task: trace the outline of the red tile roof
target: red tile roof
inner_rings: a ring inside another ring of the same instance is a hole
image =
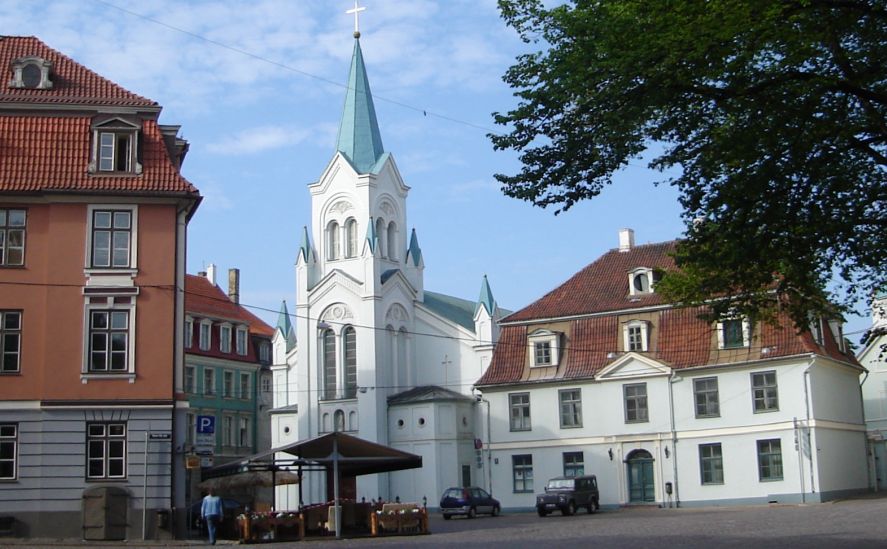
[[[158,108],[158,103],[133,93],[94,72],[63,54],[51,48],[34,36],[0,36],[0,64],[6,71],[0,81],[0,104],[21,102],[51,104],[95,105],[145,107]],[[51,77],[53,88],[46,90],[9,88],[8,83],[11,78],[10,66],[15,60],[27,56],[35,56],[53,62]]]
[[[669,254],[674,248],[675,241],[636,247],[628,252],[610,251],[540,299],[505,319],[519,324],[504,324],[489,368],[477,382],[478,386],[555,381],[562,379],[592,378],[623,355],[618,352],[622,335],[620,321],[631,315],[627,310],[666,304],[656,293],[639,296],[628,296],[628,272],[638,267],[673,268],[674,264]],[[809,332],[798,334],[786,316],[779,327],[764,322],[755,327],[753,340],[747,349],[718,350],[714,323],[700,319],[703,308],[658,309],[658,322],[651,326],[659,334],[652,334],[651,341],[655,340],[655,350],[643,354],[676,369],[794,356],[813,353],[856,365],[854,356],[840,352],[829,329],[824,327],[824,345],[817,345]],[[575,316],[568,324],[557,323],[566,334],[562,343],[560,364],[555,368],[529,368],[528,335],[538,328],[553,329],[549,320]]]
[[[23,116],[0,116],[0,192],[82,191],[120,192],[143,194],[179,194],[198,195],[198,190],[180,174],[169,158],[158,124],[152,120],[144,120],[141,137],[143,173],[139,175],[91,174],[87,171],[90,159],[91,117]]]
[[[269,337],[274,336],[274,329],[243,306],[232,302],[223,290],[202,276],[186,275],[185,286],[185,309],[188,314],[197,317],[209,318],[243,323],[248,325],[251,334]]]
[[[617,249],[609,251],[559,286],[535,302],[503,319],[504,322],[521,321],[534,319],[563,317],[658,305],[662,303],[661,296],[654,293],[629,296],[628,273],[633,269],[643,267],[650,268],[673,269],[675,264],[670,254],[675,249],[676,241],[635,246],[630,251],[621,252]]]

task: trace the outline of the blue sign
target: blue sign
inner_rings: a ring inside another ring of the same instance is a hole
[[[215,434],[215,416],[205,415],[197,415],[197,421],[196,430],[198,434]]]

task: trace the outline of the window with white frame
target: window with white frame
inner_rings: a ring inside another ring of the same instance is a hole
[[[193,332],[194,322],[192,318],[188,317],[185,321],[184,326],[184,348],[191,348],[193,343]]]
[[[699,444],[699,451],[701,484],[705,485],[716,484],[724,484],[724,474],[721,443],[712,443],[710,444]]]
[[[811,334],[816,344],[823,345],[824,341],[824,333],[822,324],[822,318],[815,315],[811,315],[809,325]]]
[[[236,435],[234,431],[234,418],[228,414],[223,417],[222,431],[223,437],[222,446],[233,446],[236,439]]]
[[[531,367],[546,367],[557,366],[559,363],[559,333],[547,330],[538,330],[529,335],[528,339],[530,354],[530,363]]]
[[[203,385],[204,395],[215,395],[216,393],[215,380],[214,369],[209,367],[204,367],[203,372]]]
[[[842,352],[846,352],[846,344],[843,332],[843,326],[841,320],[830,320],[827,322],[835,342],[838,348]]]
[[[357,393],[357,358],[356,331],[353,326],[348,326],[343,331],[344,362],[345,376],[344,374],[345,392],[345,398],[354,398]]]
[[[192,366],[185,366],[184,371],[184,389],[185,393],[191,394],[195,393],[195,368]]]
[[[768,481],[772,481],[783,480],[783,468],[781,450],[781,439],[768,439],[766,440],[758,440],[757,445],[759,480],[763,482]]]
[[[250,399],[252,395],[251,396],[250,389],[250,373],[241,372],[239,375],[239,395],[241,399]]]
[[[12,374],[20,372],[21,334],[22,336],[22,311],[4,310],[0,310],[0,373]]]
[[[230,324],[224,323],[219,326],[219,350],[223,353],[231,353],[231,337],[232,329]]]
[[[754,413],[777,411],[779,409],[777,380],[776,375],[776,370],[760,372],[751,373],[751,381]]]
[[[337,398],[337,367],[335,334],[332,329],[324,329],[322,336],[323,368],[324,382],[323,398],[328,400]]]
[[[577,452],[563,452],[563,473],[565,477],[569,477],[584,476],[584,454],[581,450]]]
[[[576,428],[582,426],[581,395],[581,389],[578,388],[574,389],[559,390],[560,411],[560,428]]]
[[[247,350],[248,332],[246,328],[239,325],[236,329],[235,348],[238,355],[244,356],[247,354]]]
[[[89,165],[88,171],[92,173],[112,173],[116,175],[127,174],[140,174],[142,170],[138,152],[139,148],[140,126],[136,123],[116,118],[98,123],[93,125],[93,157]]]
[[[648,351],[648,322],[644,321],[634,320],[628,322],[623,325],[623,342],[625,351],[630,352],[644,352]]]
[[[697,418],[714,417],[719,417],[719,404],[718,381],[717,377],[702,378],[694,379],[695,414]]]
[[[655,285],[659,280],[660,277],[658,272],[646,267],[639,267],[628,272],[629,290],[629,295],[640,295],[652,293],[654,292]]]
[[[339,224],[335,221],[331,221],[327,226],[327,260],[335,260],[339,258],[340,234],[340,229]]]
[[[211,321],[207,320],[201,320],[199,328],[199,346],[200,350],[207,351],[210,349],[211,343],[211,329],[212,325]]]
[[[24,265],[24,260],[27,212],[23,209],[14,209],[0,208],[0,267],[15,267]]]
[[[512,455],[513,475],[513,493],[533,493],[533,462],[532,455],[528,454],[524,455]]]
[[[244,448],[251,446],[250,435],[249,422],[249,418],[245,417],[238,417],[238,433],[237,446]]]
[[[510,431],[526,431],[531,429],[530,400],[530,394],[528,393],[519,393],[509,394],[510,420]]]
[[[644,422],[649,422],[646,383],[639,383],[637,384],[627,384],[623,386],[624,394],[625,418],[627,423]]]
[[[717,324],[717,328],[718,344],[720,349],[732,349],[748,347],[750,344],[751,326],[748,319],[740,318],[724,319]]]
[[[353,218],[349,218],[345,223],[345,258],[353,258],[357,256],[358,252],[358,245],[359,241],[358,236],[358,228],[357,221]]]
[[[230,398],[234,396],[233,392],[234,378],[234,373],[229,371],[223,371],[223,392],[222,396],[225,398]]]
[[[126,477],[126,423],[118,422],[111,422],[107,423],[87,423],[87,479],[117,479]]]
[[[121,207],[107,208],[90,206],[90,214],[89,227],[90,255],[88,259],[88,267],[95,269],[106,269],[135,268],[135,230],[137,213],[135,207]]]
[[[264,376],[262,379],[262,392],[265,393],[270,393],[272,390],[272,380],[269,376]]]
[[[5,480],[11,480],[17,478],[18,423],[0,423],[0,479]]]
[[[29,55],[14,60],[10,65],[13,75],[8,84],[10,88],[27,89],[52,89],[53,83],[51,78],[53,65],[53,62],[37,56]]]
[[[265,341],[261,341],[258,346],[259,354],[259,360],[262,362],[270,362],[270,344]]]
[[[120,373],[132,371],[130,362],[131,340],[131,311],[127,309],[117,309],[95,308],[91,305],[87,308],[88,331],[87,338],[88,342],[87,373]]]

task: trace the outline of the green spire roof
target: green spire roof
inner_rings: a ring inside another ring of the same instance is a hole
[[[375,224],[372,217],[370,217],[369,220],[366,238],[372,254],[375,254],[378,244],[378,239],[376,231]]]
[[[492,316],[496,305],[496,303],[491,291],[486,274],[483,276],[482,286],[475,310],[475,314],[477,313],[481,306],[485,307],[489,315]]]
[[[370,173],[384,152],[379,129],[359,41],[356,38],[350,69],[345,103],[337,140],[337,150],[347,158],[358,173]]]
[[[286,352],[290,352],[295,347],[296,341],[295,332],[291,323],[285,299],[282,304],[277,323],[277,328],[284,336],[286,343]]]
[[[420,247],[419,247],[417,235],[415,229],[412,230],[409,247],[407,251],[407,260],[412,257],[413,264],[418,267],[420,264],[422,259],[422,255]]]
[[[309,258],[311,255],[311,249],[307,226],[303,226],[303,232],[302,239],[299,251],[299,254],[305,262],[308,262]]]

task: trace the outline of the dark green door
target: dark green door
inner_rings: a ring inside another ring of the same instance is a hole
[[[629,503],[636,503],[655,502],[654,485],[653,460],[649,452],[642,450],[637,450],[629,455],[627,461],[629,489]]]

